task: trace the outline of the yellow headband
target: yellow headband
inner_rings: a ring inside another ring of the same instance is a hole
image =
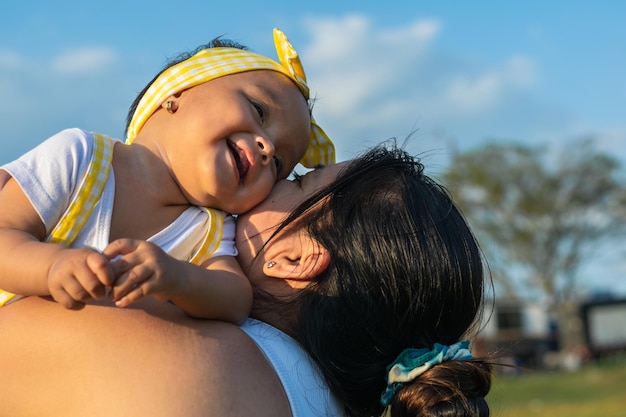
[[[177,93],[192,87],[223,76],[254,70],[271,70],[279,72],[290,78],[299,88],[307,101],[309,97],[309,89],[306,83],[306,77],[297,53],[282,31],[274,28],[274,41],[280,64],[269,58],[259,54],[235,48],[226,48],[222,47],[203,49],[190,58],[175,65],[165,70],[150,86],[139,102],[128,128],[126,142],[131,144],[147,120],[160,105],[169,97]],[[334,146],[332,142],[311,116],[311,129],[309,146],[300,163],[309,169],[321,165],[327,165],[335,163],[335,155]]]

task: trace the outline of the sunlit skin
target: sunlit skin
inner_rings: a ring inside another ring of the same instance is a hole
[[[334,180],[340,171],[348,162],[344,162],[311,171],[297,179],[280,181],[275,185],[270,194],[263,202],[247,213],[238,217],[236,241],[239,252],[238,259],[249,278],[252,282],[259,276],[258,272],[262,272],[268,276],[272,276],[276,267],[268,269],[267,262],[271,260],[276,261],[283,254],[299,248],[303,234],[291,237],[299,241],[295,242],[286,239],[274,239],[263,249],[263,245],[281,222],[296,206]],[[254,262],[263,262],[262,271],[254,266]],[[289,234],[289,230],[283,232]],[[266,226],[261,229],[260,225]]]
[[[113,415],[190,416],[222,415],[291,416],[292,412],[283,388],[274,371],[253,341],[234,326],[219,321],[190,319],[169,303],[159,303],[151,298],[142,299],[135,308],[122,309],[90,303],[80,312],[68,311],[42,298],[30,297],[2,309],[0,327],[7,338],[0,346],[0,394],[3,406],[10,415],[75,416],[83,415],[87,406],[95,416]],[[312,171],[297,181],[282,180],[277,183],[270,196],[251,211],[239,217],[238,238],[242,258],[249,262],[289,210],[334,179],[344,163]],[[268,253],[274,255],[286,248],[294,259],[300,258],[311,249],[308,245],[312,240],[277,236],[268,246]],[[281,279],[260,280],[262,265],[249,271],[262,289],[273,292]],[[274,316],[266,309],[259,309],[269,317],[258,314],[258,318],[280,328],[284,318]]]
[[[310,115],[307,102],[298,87],[285,75],[270,70],[256,70],[226,76],[195,86],[167,98],[146,122],[131,145],[116,144],[112,162],[116,185],[109,239],[111,243],[100,253],[89,248],[68,248],[42,243],[46,230],[31,204],[12,179],[1,190],[0,237],[0,247],[12,263],[4,266],[5,276],[21,276],[19,282],[0,282],[0,288],[22,295],[50,295],[68,308],[77,308],[91,298],[103,298],[106,287],[113,287],[108,293],[119,307],[126,307],[149,295],[161,300],[170,300],[194,317],[216,318],[238,323],[247,317],[251,303],[249,283],[233,257],[222,256],[210,258],[200,267],[171,257],[154,244],[145,240],[164,229],[191,205],[205,206],[236,214],[248,211],[266,197],[278,179],[286,178],[305,152],[310,141]],[[29,265],[28,272],[23,270],[22,265]],[[168,112],[167,101],[172,103]]]
[[[147,123],[135,140],[134,144],[147,147],[166,163],[172,177],[182,192],[181,201],[196,205],[217,208],[233,214],[243,213],[262,201],[278,179],[286,178],[308,147],[310,132],[310,115],[306,100],[294,83],[285,76],[275,71],[259,70],[225,76],[192,88],[170,98],[174,103],[175,114],[168,114],[160,108],[161,115],[154,127]]]

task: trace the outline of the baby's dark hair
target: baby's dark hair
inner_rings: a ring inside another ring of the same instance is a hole
[[[332,183],[300,205],[283,224],[293,222],[305,228],[313,238],[329,251],[331,260],[328,268],[316,278],[316,282],[297,296],[298,315],[287,330],[307,351],[319,366],[334,394],[345,407],[348,416],[379,416],[385,411],[380,399],[386,385],[387,368],[404,348],[432,348],[434,343],[451,345],[471,335],[482,307],[485,275],[481,250],[467,223],[445,188],[424,174],[422,163],[391,143],[373,149],[348,164]],[[489,393],[492,369],[488,361],[472,359],[446,362],[435,366],[401,388],[391,401],[391,416],[461,416],[484,417],[490,414],[484,397]]]
[[[203,49],[222,47],[234,48],[244,50],[248,49],[246,46],[242,45],[235,41],[229,39],[225,39],[221,37],[217,37],[206,44],[198,46],[197,48],[191,51],[182,53],[172,58],[168,59],[165,65],[153,78],[138,94],[132,103],[127,114],[125,131],[127,131],[133,116],[141,99],[144,95],[152,83],[165,71],[169,68],[179,63],[188,59]]]

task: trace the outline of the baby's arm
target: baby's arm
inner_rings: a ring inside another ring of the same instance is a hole
[[[92,249],[69,249],[64,246],[40,242],[45,238],[45,227],[34,208],[17,182],[11,177],[0,190],[0,288],[13,293],[23,295],[52,295],[54,299],[68,308],[76,307],[90,298],[100,298],[104,296],[106,283],[111,283],[113,276],[107,259]]]
[[[118,307],[125,307],[148,295],[152,295],[162,301],[172,301],[192,317],[216,319],[240,324],[248,317],[252,302],[252,291],[251,286],[235,258],[230,256],[220,256],[210,259],[201,267],[188,262],[178,260],[165,253],[161,248],[150,242],[128,239],[120,239],[111,243],[102,253],[111,258],[122,256],[113,263],[117,280],[110,294]]]

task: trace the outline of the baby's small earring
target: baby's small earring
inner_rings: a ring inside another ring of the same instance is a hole
[[[166,111],[171,114],[174,114],[175,112],[175,110],[173,108],[173,101],[169,100],[166,103]]]
[[[273,261],[269,261],[266,265],[267,268],[269,269],[273,268],[276,264],[277,263]]]

